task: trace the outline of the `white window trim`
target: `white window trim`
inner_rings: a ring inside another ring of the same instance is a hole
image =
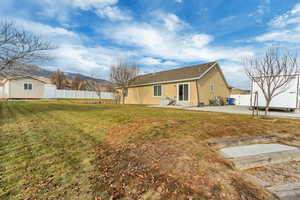
[[[190,84],[191,86],[190,82],[186,82],[182,83],[179,83],[176,85],[177,89],[176,88],[177,92],[177,101],[180,102],[190,102],[191,98],[191,89]],[[188,100],[187,101],[185,100],[179,100],[179,85],[183,85],[186,84],[188,85],[188,94],[189,92],[188,96]]]
[[[153,84],[152,91],[153,91],[152,96],[155,98],[159,98],[163,96],[163,85],[161,84],[155,84],[154,86]],[[161,95],[160,96],[156,96],[154,95],[155,91],[154,93],[154,87],[157,86],[161,86]]]

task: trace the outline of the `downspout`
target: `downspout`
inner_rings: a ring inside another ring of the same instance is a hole
[[[200,79],[198,79],[197,81],[196,79],[196,83],[197,97],[197,102],[198,100],[197,105],[199,108],[200,104],[200,99],[199,88],[198,84]]]

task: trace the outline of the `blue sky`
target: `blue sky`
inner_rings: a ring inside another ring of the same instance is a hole
[[[64,71],[77,72],[96,77],[108,79],[109,67],[118,59],[130,59],[140,64],[142,73],[147,73],[212,61],[218,61],[223,70],[230,85],[241,88],[249,88],[249,82],[245,76],[240,61],[245,56],[260,55],[267,47],[274,46],[286,47],[294,51],[299,51],[300,35],[300,0],[167,0],[40,0],[0,0],[0,18],[15,21],[19,26],[56,44],[59,48],[51,53],[56,57],[52,62],[40,64],[45,68],[53,70],[59,68]]]

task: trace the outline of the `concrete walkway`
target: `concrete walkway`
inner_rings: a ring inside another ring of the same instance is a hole
[[[225,113],[238,114],[244,114],[251,115],[252,113],[252,111],[246,106],[228,106],[230,105],[224,106],[214,106],[198,107],[194,107],[174,106],[162,106],[158,105],[156,106],[149,106],[151,107],[168,108],[172,108],[190,110],[200,111],[215,112]],[[269,116],[277,117],[282,118],[291,118],[300,119],[300,109],[299,109],[294,112],[280,111],[271,111],[269,112]],[[262,110],[259,111],[260,115],[264,115],[264,111]]]
[[[254,145],[250,145],[240,146],[230,147],[224,148],[220,150],[224,155],[227,158],[235,158],[247,156],[251,156],[260,154],[269,153],[280,152],[284,151],[297,150],[298,148],[290,146],[279,144],[252,144]]]
[[[271,144],[254,144],[250,145],[229,147],[220,149],[220,151],[225,157],[227,159],[233,163],[233,166],[240,170],[245,170],[258,167],[264,167],[269,166],[271,168],[277,164],[284,164],[289,167],[290,163],[288,162],[295,162],[300,160],[300,152],[299,148],[282,144],[276,143]],[[250,181],[265,188],[280,200],[300,200],[300,183],[298,179],[294,180],[295,179],[287,179],[290,180],[287,184],[276,184],[276,182],[271,179],[271,182],[268,182],[270,179],[266,179],[266,176],[270,176],[267,171],[267,168],[265,168],[265,178],[261,179],[261,177],[250,175],[249,174],[245,177],[251,178]],[[285,176],[285,179],[289,177],[293,177],[293,171],[288,171],[288,176]],[[275,171],[274,170],[275,174],[271,174],[272,177],[278,174],[284,175],[285,174],[279,171]],[[286,172],[289,168],[285,166],[284,171]],[[296,176],[299,175],[295,172]]]

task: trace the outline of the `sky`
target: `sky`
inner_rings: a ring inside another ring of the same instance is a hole
[[[109,80],[109,67],[119,59],[130,60],[138,63],[142,74],[177,68],[197,64],[213,61],[217,61],[220,65],[229,84],[234,87],[245,89],[249,88],[249,81],[245,75],[240,61],[244,58],[249,56],[262,55],[265,50],[270,47],[283,47],[296,52],[300,50],[300,0],[294,0],[161,0],[0,0],[0,19],[14,22],[23,29],[27,30],[56,45],[58,48],[51,53],[55,59],[50,62],[39,64],[45,68],[51,70],[59,69],[69,72],[76,72],[95,77]]]

